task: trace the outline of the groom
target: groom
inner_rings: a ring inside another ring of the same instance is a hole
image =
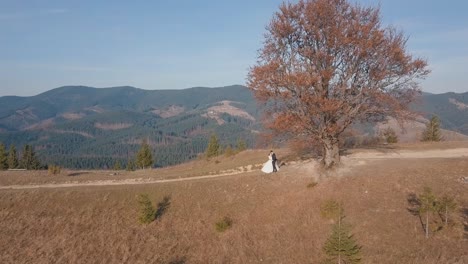
[[[277,160],[276,155],[273,151],[272,149],[271,152],[272,160],[273,172],[277,172],[276,164]]]

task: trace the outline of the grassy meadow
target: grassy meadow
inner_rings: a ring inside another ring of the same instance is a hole
[[[352,232],[361,248],[362,263],[468,263],[468,184],[459,179],[468,176],[468,155],[454,158],[374,159],[347,159],[343,167],[325,175],[310,161],[302,161],[287,150],[278,150],[277,155],[286,163],[277,174],[262,174],[259,169],[269,151],[249,150],[230,157],[195,161],[175,167],[132,172],[120,171],[62,171],[61,175],[51,176],[47,172],[9,171],[0,172],[0,187],[38,185],[39,188],[21,189],[0,188],[0,263],[256,263],[321,263],[325,257],[323,246],[330,234],[333,221],[321,217],[320,209],[324,202],[331,199],[342,202],[346,216],[344,220],[352,226]],[[425,239],[421,218],[412,212],[411,198],[422,193],[424,187],[430,187],[438,197],[446,194],[454,197],[459,207],[450,216],[448,226],[442,226],[442,217],[434,213],[430,218],[430,237]],[[156,220],[146,225],[138,223],[139,209],[137,197],[145,192],[158,210]],[[468,147],[467,142],[430,144],[398,145],[381,150],[392,152],[407,150],[419,151]],[[106,181],[126,181],[134,179],[171,179],[211,175],[222,177],[150,184],[105,185]],[[40,185],[102,181],[103,185],[49,188]],[[226,217],[232,220],[232,225],[223,232],[217,231],[215,224]],[[349,151],[355,153],[371,151],[367,149]]]

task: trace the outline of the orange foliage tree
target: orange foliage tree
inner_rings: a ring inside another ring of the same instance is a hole
[[[404,50],[407,38],[399,31],[391,27],[382,27],[380,21],[380,9],[373,7],[364,7],[341,0],[301,0],[297,3],[283,3],[267,27],[263,47],[260,51],[257,63],[249,70],[248,85],[258,100],[266,105],[269,118],[265,124],[273,131],[318,142],[323,146],[323,162],[327,169],[340,163],[339,148],[339,135],[349,126],[355,122],[381,120],[387,116],[392,116],[401,121],[410,116],[409,105],[420,93],[417,80],[422,79],[429,73],[426,60],[414,58]]]

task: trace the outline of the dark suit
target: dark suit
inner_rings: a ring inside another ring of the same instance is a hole
[[[276,155],[274,152],[272,155],[272,162],[273,168],[273,172],[277,172],[276,164],[277,160]]]

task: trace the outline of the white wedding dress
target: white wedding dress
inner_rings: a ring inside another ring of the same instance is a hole
[[[262,167],[261,171],[265,173],[271,173],[273,172],[273,168],[272,159],[271,155],[268,156],[268,161],[264,163],[263,167]],[[279,167],[280,166],[276,165],[276,168],[279,172]]]

